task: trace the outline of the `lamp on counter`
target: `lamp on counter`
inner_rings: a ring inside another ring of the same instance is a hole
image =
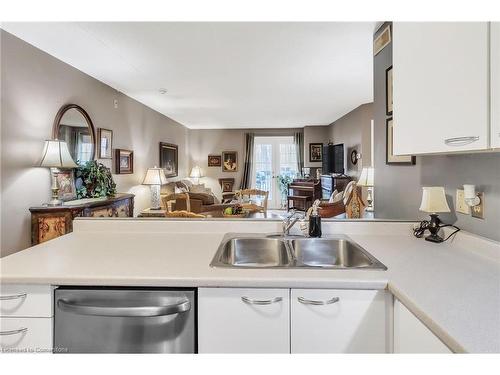
[[[374,167],[364,167],[362,170],[361,175],[358,181],[357,186],[363,186],[367,187],[367,201],[368,205],[365,210],[372,213],[374,209],[373,204],[373,197],[374,175]]]
[[[48,204],[50,206],[57,206],[62,205],[63,202],[58,198],[59,186],[58,188],[57,178],[58,168],[76,168],[78,167],[71,156],[66,141],[56,140],[46,140],[41,160],[37,166],[50,168],[52,176],[52,198]]]
[[[150,185],[151,193],[151,210],[161,210],[160,199],[160,186],[167,183],[167,179],[165,175],[164,170],[155,166],[155,167],[148,169],[146,175],[142,184],[145,185]]]
[[[198,166],[194,166],[191,171],[190,176],[191,179],[192,177],[195,181],[196,186],[197,185],[199,184],[199,179],[204,176],[202,176],[202,172],[200,167]]]
[[[450,212],[450,209],[447,203],[445,193],[444,187],[423,187],[422,202],[421,200],[420,211],[426,212],[430,214],[431,219],[425,229],[430,230],[430,235],[425,238],[428,241],[440,243],[443,242],[443,238],[438,235],[439,230],[441,227],[441,221],[438,216],[438,213]]]

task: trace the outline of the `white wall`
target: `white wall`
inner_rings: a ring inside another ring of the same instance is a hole
[[[50,175],[47,169],[34,167],[41,156],[44,140],[51,137],[53,120],[59,108],[64,104],[73,103],[80,105],[87,111],[96,128],[101,127],[113,130],[113,148],[124,148],[134,150],[134,175],[114,175],[118,192],[131,192],[135,194],[135,213],[149,206],[149,189],[141,184],[146,168],[159,164],[159,141],[179,144],[179,170],[181,176],[186,176],[188,167],[187,148],[187,129],[183,126],[72,67],[33,47],[8,33],[1,31],[1,203],[1,257],[30,246],[30,216],[28,208],[48,201],[50,197]],[[113,99],[118,99],[118,110],[113,107]],[[110,167],[110,161],[104,161]]]

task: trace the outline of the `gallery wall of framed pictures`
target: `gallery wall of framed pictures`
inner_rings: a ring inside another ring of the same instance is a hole
[[[222,172],[238,172],[238,151],[224,151],[220,154],[212,154],[208,155],[207,162],[207,167],[220,167]]]

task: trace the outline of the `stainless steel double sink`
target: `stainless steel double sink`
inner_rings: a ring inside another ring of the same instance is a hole
[[[214,267],[245,268],[284,268],[337,269],[374,269],[384,270],[388,268],[360,246],[346,236],[341,236],[322,238],[310,238],[295,236],[267,235],[229,235],[221,243],[210,265]]]

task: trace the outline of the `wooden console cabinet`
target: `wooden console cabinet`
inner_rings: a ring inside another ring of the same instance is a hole
[[[31,213],[31,241],[32,245],[39,244],[68,233],[72,232],[73,228],[72,220],[76,217],[133,217],[134,199],[134,194],[116,194],[115,196],[102,200],[94,201],[73,205],[68,204],[61,206],[52,207],[48,206],[32,207],[29,209]]]
[[[313,203],[316,199],[321,199],[321,184],[320,180],[312,179],[294,179],[292,183],[290,183],[288,187],[287,206],[287,210],[294,209],[303,211],[307,211],[311,207]]]

